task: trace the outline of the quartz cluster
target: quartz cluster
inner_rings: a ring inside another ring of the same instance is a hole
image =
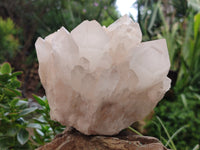
[[[84,21],[69,33],[63,26],[56,32],[51,34],[44,39],[38,38],[35,44],[39,63],[39,73],[42,84],[45,89],[49,104],[51,109],[50,114],[51,118],[65,125],[74,127],[81,132],[88,135],[111,135],[116,134],[136,121],[143,119],[156,105],[170,87],[170,80],[167,76],[170,66],[168,51],[165,39],[146,42],[141,42],[142,36],[138,23],[133,22],[132,19],[125,15],[106,28],[101,26],[97,21]]]

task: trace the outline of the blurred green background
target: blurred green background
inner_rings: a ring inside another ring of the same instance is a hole
[[[50,141],[57,134],[65,128],[58,123],[50,120],[48,102],[45,97],[38,97],[44,95],[44,91],[38,77],[38,64],[34,44],[38,36],[44,37],[63,26],[70,31],[84,20],[97,20],[100,24],[108,26],[121,16],[117,9],[115,0],[0,0],[0,65],[0,104],[0,149],[33,149]],[[142,134],[156,137],[162,141],[164,145],[172,149],[185,150],[195,150],[199,149],[200,139],[200,0],[137,0],[131,5],[137,10],[137,14],[129,14],[140,25],[143,35],[143,41],[147,41],[162,38],[166,38],[168,46],[171,64],[171,68],[168,75],[172,80],[172,86],[163,99],[149,116],[142,121],[132,124]]]

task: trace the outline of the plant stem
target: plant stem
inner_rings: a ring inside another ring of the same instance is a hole
[[[133,128],[129,126],[128,129],[132,131],[141,136],[143,136],[143,135]]]

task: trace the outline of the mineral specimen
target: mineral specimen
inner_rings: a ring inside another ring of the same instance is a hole
[[[101,26],[97,21],[84,21],[73,30],[70,33],[63,27],[56,32],[48,36],[44,39],[40,38],[36,41],[37,56],[39,61],[39,73],[41,81],[45,89],[51,110],[50,115],[52,119],[58,121],[64,125],[71,126],[83,133],[89,135],[111,135],[116,134],[136,121],[143,119],[156,105],[170,87],[170,79],[166,77],[170,67],[168,52],[166,42],[164,39],[141,43],[142,35],[138,24],[134,22],[128,16],[124,16],[106,28]]]

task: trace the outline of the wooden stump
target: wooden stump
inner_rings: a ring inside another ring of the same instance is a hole
[[[84,135],[74,129],[68,129],[63,132],[63,133],[56,136],[53,141],[37,149],[38,150],[168,150],[167,148],[163,146],[161,142],[157,139],[153,137],[144,136],[134,135],[134,133],[126,131],[121,132],[119,135],[113,136],[90,136]]]

